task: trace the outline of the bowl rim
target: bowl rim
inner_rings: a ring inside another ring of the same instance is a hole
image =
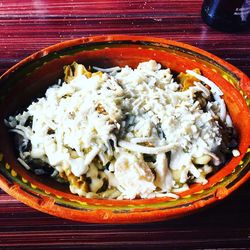
[[[250,98],[250,78],[244,73],[236,67],[226,61],[215,55],[207,51],[186,43],[168,39],[157,37],[146,36],[126,35],[116,34],[118,35],[102,35],[94,36],[82,37],[61,42],[51,45],[31,54],[18,62],[11,67],[7,70],[0,76],[0,80],[5,77],[9,74],[18,69],[25,64],[29,62],[43,57],[53,52],[75,46],[82,44],[97,42],[107,42],[123,40],[124,41],[143,41],[150,42],[175,46],[188,49],[192,51],[198,52],[200,54],[212,59],[222,65],[229,69],[231,72],[240,77],[241,81],[240,82],[240,87],[245,90],[245,91]]]
[[[227,196],[250,178],[250,171],[245,175],[230,189],[225,190],[221,189],[217,190],[217,196],[207,200],[197,201],[193,203],[188,207],[184,207],[177,210],[172,209],[167,212],[163,210],[161,211],[157,210],[146,213],[142,213],[141,211],[135,211],[129,214],[123,213],[112,214],[103,209],[92,211],[85,213],[82,211],[72,211],[68,208],[57,206],[49,197],[44,197],[40,200],[27,196],[27,194],[16,185],[10,186],[8,182],[4,177],[0,175],[0,187],[6,192],[18,200],[29,206],[41,211],[47,213],[64,218],[86,222],[111,223],[128,223],[149,222],[163,220],[173,218],[196,211],[198,209],[214,202],[215,201],[225,198]],[[1,80],[31,61],[36,60],[56,51],[83,44],[90,44],[94,42],[128,41],[145,41],[160,44],[171,45],[190,50],[205,56],[217,62],[228,69],[240,79],[239,84],[241,89],[243,89],[250,98],[250,80],[247,75],[234,66],[220,58],[206,51],[188,44],[166,39],[147,36],[112,35],[103,35],[101,36],[83,37],[58,43],[45,48],[28,56],[4,72],[0,78]]]

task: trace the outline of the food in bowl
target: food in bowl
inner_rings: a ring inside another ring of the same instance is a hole
[[[208,79],[201,75],[199,69],[188,70],[177,75],[173,73],[168,69],[162,69],[160,64],[153,60],[138,64],[137,68],[133,69],[128,66],[104,69],[96,67],[86,69],[84,65],[75,63],[64,67],[65,78],[47,89],[45,96],[36,100],[24,111],[15,116],[11,116],[6,119],[6,123],[15,134],[18,148],[18,160],[23,166],[39,175],[49,175],[59,181],[68,183],[72,193],[91,198],[124,199],[149,198],[166,196],[178,199],[178,193],[187,190],[192,183],[207,184],[207,177],[219,169],[229,158],[241,154],[237,149],[237,137],[230,117],[227,111],[222,92],[218,86]]]

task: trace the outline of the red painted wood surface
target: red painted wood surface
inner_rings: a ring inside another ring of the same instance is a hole
[[[200,16],[201,0],[137,0],[133,1],[125,0],[96,0],[92,1],[74,0],[0,0],[0,73],[28,55],[40,49],[58,42],[83,36],[106,34],[128,34],[147,35],[167,38],[188,43],[206,50],[228,61],[250,76],[250,31],[233,34],[222,33],[214,30],[204,24]],[[102,225],[78,223],[57,218],[36,211],[22,204],[0,190],[0,249],[42,249],[46,248],[55,249],[124,249],[143,248],[147,249],[208,248],[220,248],[243,249],[250,248],[250,183],[248,182],[231,196],[217,205],[185,218],[166,222],[134,225]]]

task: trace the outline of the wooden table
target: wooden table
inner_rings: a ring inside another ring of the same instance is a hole
[[[0,73],[28,55],[44,47],[66,40],[85,36],[107,34],[126,34],[147,35],[167,38],[188,43],[208,51],[228,61],[250,76],[250,31],[236,34],[228,34],[213,30],[202,22],[200,15],[201,1],[197,0],[137,0],[133,1],[125,0],[96,0],[92,1],[74,0],[0,0]],[[17,201],[0,190],[0,249],[43,249],[47,247],[53,249],[125,249],[142,248],[147,249],[210,248],[222,248],[241,249],[250,248],[250,183],[248,182],[228,198],[215,206],[185,218],[159,223],[132,225],[105,225],[87,224],[69,221],[38,212]]]

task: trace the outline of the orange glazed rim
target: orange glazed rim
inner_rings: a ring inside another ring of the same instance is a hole
[[[100,56],[114,57],[118,60],[126,57],[126,60],[140,60],[144,58],[161,59],[160,63],[165,62],[168,67],[182,70],[190,65],[200,67],[205,76],[216,82],[224,91],[226,102],[240,133],[240,141],[239,146],[241,155],[233,159],[214,175],[210,177],[207,185],[195,184],[187,191],[180,193],[180,199],[176,200],[167,197],[159,198],[130,200],[100,200],[81,197],[63,191],[41,181],[20,166],[16,161],[11,149],[12,145],[2,124],[0,131],[1,140],[0,147],[0,187],[9,194],[24,203],[38,210],[60,217],[84,222],[107,223],[133,223],[159,221],[177,217],[188,214],[227,196],[250,178],[249,164],[250,160],[250,126],[246,126],[250,123],[249,99],[250,95],[250,80],[245,74],[235,67],[210,53],[184,43],[158,38],[139,36],[115,35],[81,38],[62,42],[39,51],[24,59],[5,72],[0,78],[0,83],[4,90],[0,90],[0,112],[1,124],[5,114],[4,102],[15,83],[13,81],[13,86],[8,86],[16,74],[31,75],[38,69],[44,68],[51,62],[63,60],[69,60],[82,53],[85,57]],[[235,119],[240,113],[243,121],[243,125]],[[138,59],[134,59],[134,54],[138,54]],[[128,59],[129,55],[133,59]]]

